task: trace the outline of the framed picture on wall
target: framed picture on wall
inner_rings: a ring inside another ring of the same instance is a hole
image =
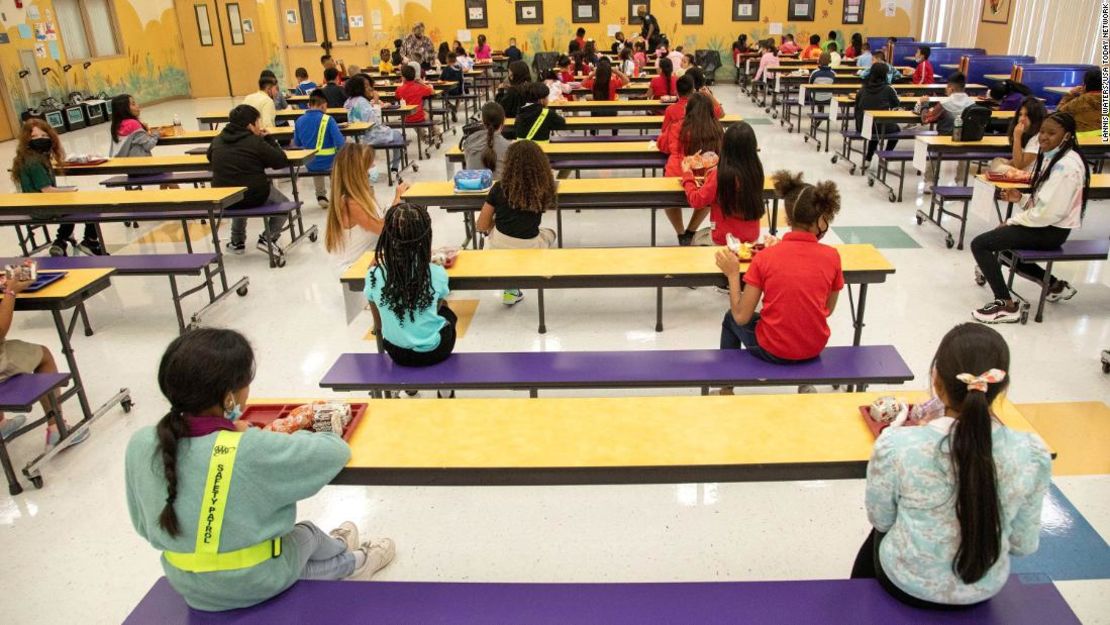
[[[599,0],[572,0],[572,23],[600,23],[599,6]]]
[[[863,23],[864,7],[865,0],[844,0],[842,24],[854,24],[858,25]]]
[[[629,0],[628,23],[634,25],[640,25],[641,21],[639,14],[640,7],[644,7],[647,13],[651,13],[650,0]]]
[[[534,24],[543,24],[543,11],[542,0],[518,0],[515,5],[516,21],[517,25]]]
[[[1012,0],[983,0],[982,19],[983,22],[1004,24],[1008,23]]]
[[[759,21],[760,17],[760,4],[759,0],[733,0],[732,21]]]
[[[700,25],[704,23],[704,0],[682,0],[682,24],[687,25]]]
[[[484,29],[488,28],[488,17],[487,4],[486,0],[465,0],[466,24],[466,29]]]
[[[815,18],[815,8],[816,0],[787,0],[788,6],[787,21],[813,21]]]

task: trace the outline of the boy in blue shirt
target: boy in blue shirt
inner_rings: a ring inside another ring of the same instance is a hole
[[[296,90],[299,95],[308,95],[314,90],[318,88],[318,84],[310,80],[309,75],[306,68],[298,67],[295,71],[295,76],[298,82]]]
[[[511,62],[523,60],[523,54],[517,46],[516,38],[510,38],[509,42],[509,46],[505,49],[504,53],[510,63]]]
[[[309,96],[309,108],[295,121],[293,145],[301,148],[317,150],[315,156],[305,167],[310,172],[330,172],[336,151],[345,143],[345,139],[335,119],[326,113],[328,106],[327,98],[322,89],[314,89]],[[313,176],[313,183],[320,207],[325,210],[328,206],[327,187],[329,180],[327,176]]]

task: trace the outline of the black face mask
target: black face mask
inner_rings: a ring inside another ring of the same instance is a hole
[[[28,144],[31,149],[37,152],[44,153],[48,153],[52,150],[54,143],[51,138],[36,138],[30,140]]]

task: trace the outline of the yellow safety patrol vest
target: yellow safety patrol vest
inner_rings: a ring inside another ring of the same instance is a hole
[[[545,107],[535,121],[525,138],[525,140],[531,140],[537,143],[546,143],[547,141],[543,140],[535,141],[533,138],[542,126],[548,115],[550,109]]]
[[[195,573],[236,570],[253,567],[281,554],[281,541],[280,537],[245,548],[229,552],[219,552],[220,538],[226,508],[227,496],[231,483],[238,446],[242,435],[241,431],[219,431],[214,443],[200,509],[194,553],[162,552],[167,561],[178,569]]]
[[[324,149],[323,147],[326,136],[326,133],[329,120],[331,119],[329,115],[323,114],[320,122],[315,148],[316,156],[331,156],[336,154],[336,148],[334,147]]]

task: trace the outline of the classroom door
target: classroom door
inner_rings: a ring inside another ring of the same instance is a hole
[[[257,3],[252,0],[240,1],[218,0],[177,0],[175,4],[181,31],[193,97],[243,96],[258,90],[257,81],[260,73],[268,64],[259,33],[260,28]]]
[[[369,38],[371,30],[367,0],[280,0],[279,25],[285,43],[287,67],[291,69],[301,67],[307,69],[311,78],[317,82],[322,82],[322,70],[318,58],[329,48],[332,55],[346,64],[368,67],[372,57]],[[352,25],[350,16],[357,16],[362,25]]]

